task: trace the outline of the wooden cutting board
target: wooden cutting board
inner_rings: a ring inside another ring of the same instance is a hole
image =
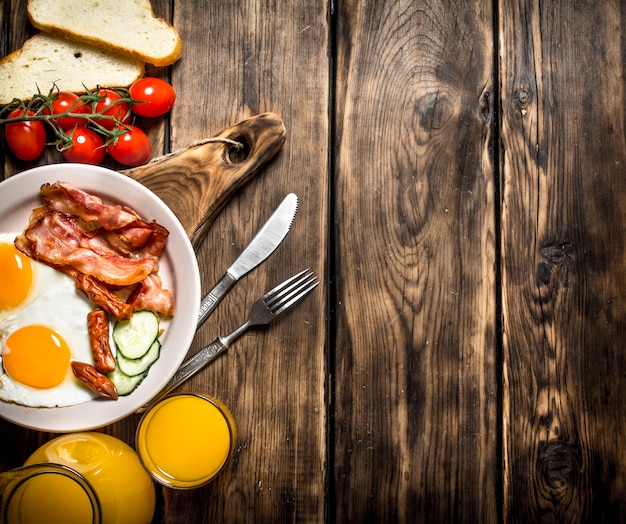
[[[237,189],[247,182],[254,174],[280,150],[286,138],[285,124],[277,114],[263,113],[240,122],[225,129],[213,138],[205,140],[139,167],[121,172],[142,183],[156,194],[168,205],[178,218],[187,232],[195,249],[204,238],[212,222]],[[232,142],[242,144],[243,148],[239,149]]]

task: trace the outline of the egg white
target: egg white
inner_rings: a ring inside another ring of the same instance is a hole
[[[66,340],[71,352],[70,359],[89,363],[93,363],[87,325],[87,315],[94,307],[81,292],[76,289],[74,279],[39,262],[34,262],[33,281],[29,295],[18,307],[0,313],[0,348],[4,347],[7,338],[14,331],[24,326],[39,324],[52,328]],[[75,378],[69,365],[64,381],[56,387],[43,389],[35,388],[20,383],[12,379],[3,369],[0,355],[0,400],[31,407],[60,407],[80,404],[98,397]],[[14,242],[15,234],[0,234],[0,243]]]
[[[0,310],[0,323],[7,317],[12,315],[30,304],[47,289],[59,285],[64,279],[69,278],[60,272],[42,263],[30,259],[33,263],[33,279],[28,296],[19,304],[14,308],[4,310]],[[13,244],[16,234],[14,233],[0,233],[0,244]]]

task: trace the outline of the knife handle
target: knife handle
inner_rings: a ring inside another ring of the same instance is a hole
[[[229,290],[233,287],[237,280],[237,279],[227,272],[215,286],[212,290],[203,297],[200,304],[199,315],[197,324],[197,328],[199,328]]]
[[[211,343],[203,348],[181,364],[178,370],[172,378],[156,396],[143,406],[137,409],[135,413],[142,413],[149,409],[161,400],[181,384],[193,376],[218,357],[227,347],[223,342],[220,336]]]

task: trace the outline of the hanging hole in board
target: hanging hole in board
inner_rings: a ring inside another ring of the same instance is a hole
[[[242,136],[232,137],[230,138],[243,146],[238,148],[233,146],[229,148],[226,154],[228,161],[232,164],[238,164],[243,162],[247,159],[250,154],[251,148],[246,138]]]

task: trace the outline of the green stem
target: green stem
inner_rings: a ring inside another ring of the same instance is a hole
[[[71,137],[57,125],[56,120],[63,118],[75,118],[87,121],[95,131],[106,136],[108,141],[117,139],[128,130],[127,125],[113,115],[105,115],[104,112],[117,105],[126,103],[131,105],[135,103],[131,97],[125,95],[127,91],[122,91],[121,98],[114,100],[111,104],[97,112],[82,113],[72,112],[78,107],[84,106],[93,107],[99,102],[105,99],[106,95],[97,94],[100,89],[80,96],[69,109],[61,113],[56,114],[41,114],[45,107],[52,113],[52,103],[55,97],[53,89],[48,95],[35,94],[27,104],[20,100],[16,100],[4,108],[0,113],[11,112],[16,109],[23,109],[22,115],[9,118],[0,118],[0,125],[30,121],[41,121],[46,122],[52,127],[55,134],[62,144],[72,143]],[[113,130],[107,129],[99,123],[103,121],[110,121],[116,124]],[[32,116],[26,113],[32,111]],[[128,114],[122,117],[126,118]]]

